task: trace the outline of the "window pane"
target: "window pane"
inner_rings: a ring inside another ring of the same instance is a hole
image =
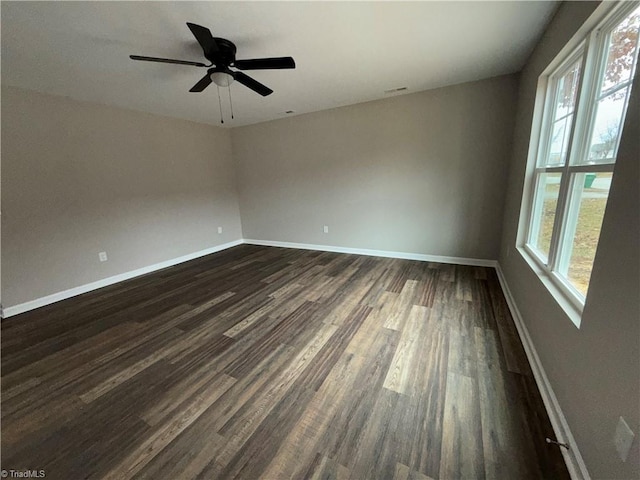
[[[554,166],[564,165],[566,157],[570,131],[571,127],[571,117],[566,117],[554,122],[552,130],[552,135],[550,141],[550,152],[548,158],[547,166],[556,165]]]
[[[555,112],[554,119],[557,119],[568,115],[572,113],[575,107],[579,77],[580,77],[580,73],[581,59],[570,68],[569,72],[559,79],[557,89]]]
[[[604,173],[585,173],[575,174],[574,184],[565,236],[567,240],[563,250],[559,271],[571,282],[582,295],[586,296],[598,242],[613,173],[608,172]]]
[[[605,74],[600,91],[604,92],[614,87],[619,84],[629,81],[631,76],[638,43],[638,30],[640,23],[640,7],[627,17],[611,32],[606,60]]]
[[[629,91],[629,87],[614,93],[604,98],[598,102],[595,119],[588,152],[588,163],[611,163],[615,161],[615,152],[618,142],[620,131],[621,122],[625,109],[627,92]]]
[[[530,245],[540,252],[545,260],[548,259],[555,216],[562,174],[560,173],[541,173],[538,179],[533,221],[531,231]]]
[[[610,33],[608,37],[605,55],[606,63],[603,76],[600,80],[599,93],[594,103],[595,112],[594,119],[589,138],[589,143],[584,158],[577,159],[577,163],[588,164],[602,164],[615,162],[623,121],[631,88],[631,83],[638,52],[638,31],[640,24],[640,6],[616,26]]]
[[[548,150],[541,160],[541,166],[560,166],[565,164],[566,160],[568,144],[576,101],[577,91],[580,74],[581,59],[571,66],[567,72],[557,80],[555,91],[555,104],[553,107],[553,119],[549,135]]]

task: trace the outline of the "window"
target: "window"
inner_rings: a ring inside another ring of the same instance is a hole
[[[640,25],[640,8],[637,2],[621,4],[569,54],[555,61],[552,70],[540,78],[546,81],[544,109],[541,120],[536,162],[529,204],[525,251],[542,269],[559,291],[581,311],[586,297],[603,218],[614,170],[617,152],[633,79],[638,61],[638,33]]]

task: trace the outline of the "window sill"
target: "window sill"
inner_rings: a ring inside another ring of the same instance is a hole
[[[555,279],[554,275],[550,273],[539,265],[538,260],[523,247],[517,247],[517,250],[537,276],[556,302],[562,309],[574,325],[578,328],[580,328],[582,313],[582,308],[578,307],[569,297],[562,286],[558,285],[559,281]]]

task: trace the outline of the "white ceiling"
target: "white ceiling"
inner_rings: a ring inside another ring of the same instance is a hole
[[[230,121],[227,91],[221,88],[225,126],[240,126],[284,117],[287,109],[299,114],[384,98],[384,90],[405,86],[408,93],[510,73],[520,70],[554,11],[557,2],[502,1],[498,2],[82,2],[1,2],[2,25],[2,80],[4,84],[110,105],[219,125],[219,108],[215,84],[202,93],[187,92],[206,72],[204,68],[130,61],[129,53],[205,62],[201,49],[184,23],[188,21],[209,27],[214,36],[226,38],[238,45],[237,59],[293,55],[297,69],[246,72],[275,91],[265,98],[235,83],[231,89],[236,120]]]

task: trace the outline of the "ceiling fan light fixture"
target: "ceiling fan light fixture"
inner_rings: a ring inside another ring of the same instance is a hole
[[[213,72],[210,76],[211,80],[219,87],[228,87],[234,82],[234,78],[231,74],[224,72]]]

